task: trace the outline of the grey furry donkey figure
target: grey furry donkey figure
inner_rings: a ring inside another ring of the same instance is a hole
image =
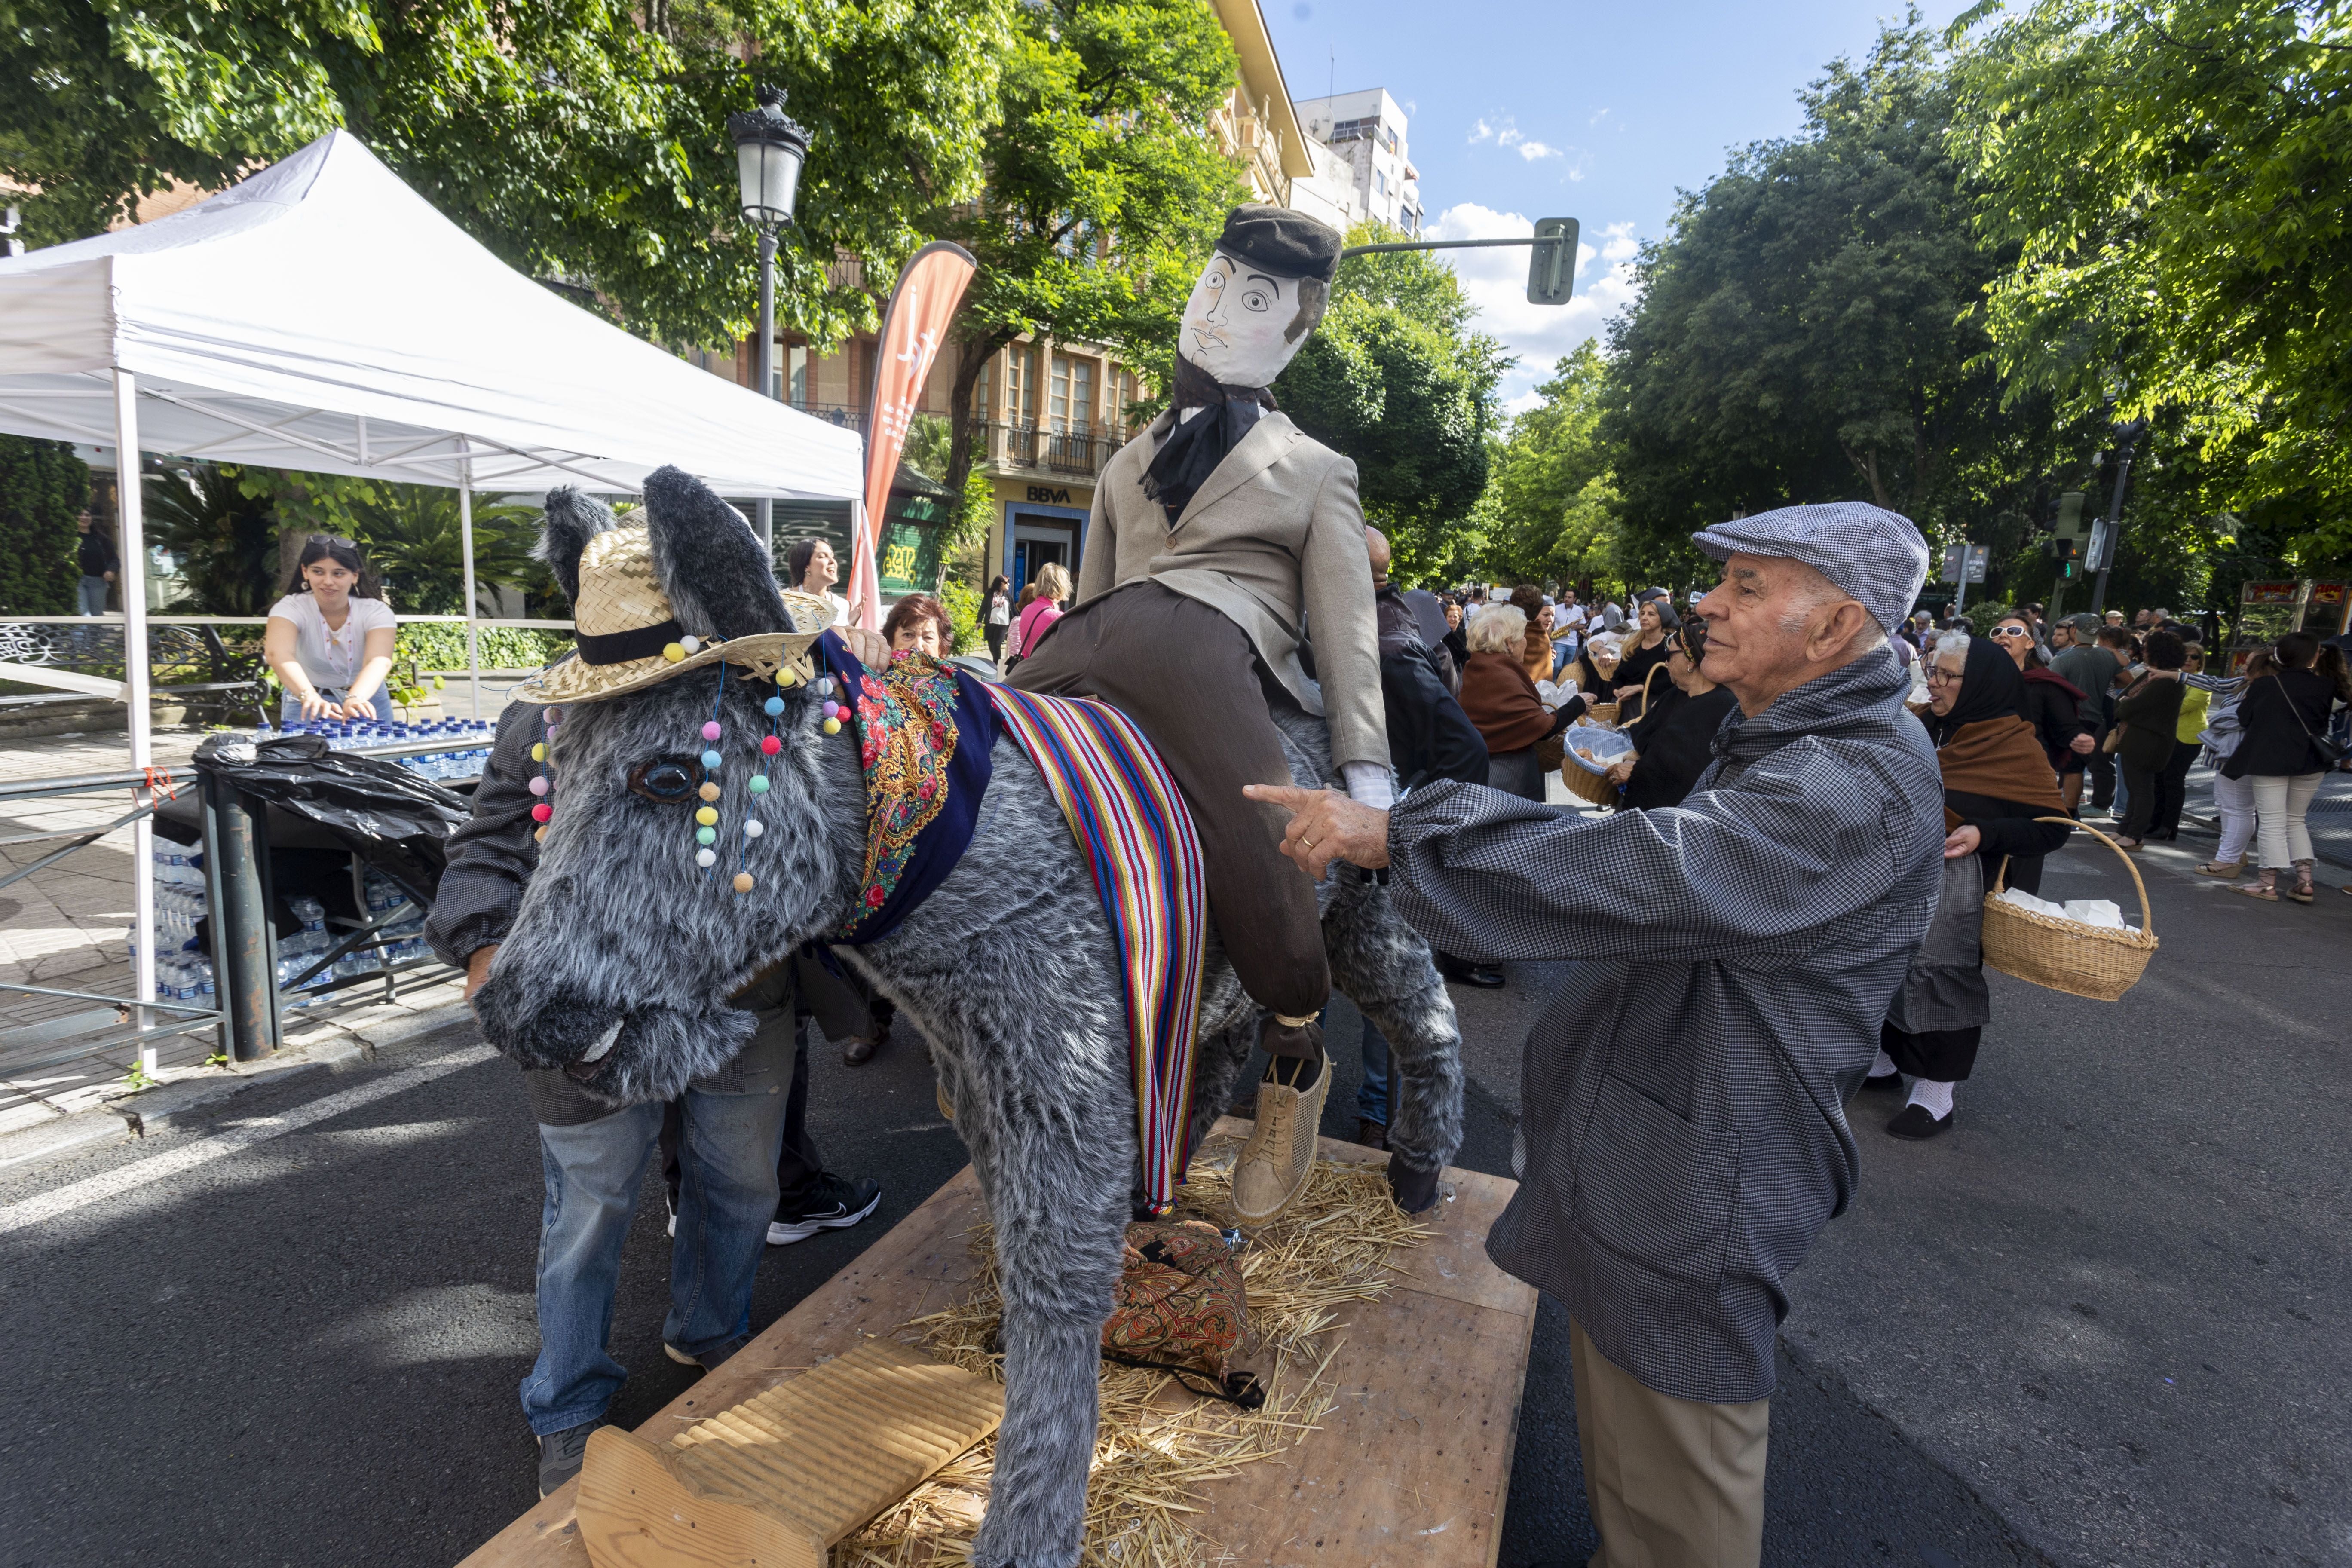
[[[853,907],[863,870],[867,805],[854,728],[828,736],[812,689],[758,678],[794,660],[814,634],[797,630],[764,550],[740,516],[690,476],[667,468],[647,479],[644,511],[625,529],[596,501],[561,489],[549,497],[543,550],[574,604],[584,653],[541,678],[562,711],[551,761],[555,788],[539,866],[475,1007],[491,1043],[529,1067],[558,1067],[615,1104],[667,1098],[733,1057],[752,1033],[752,1016],[711,1002],[838,925]],[[1110,932],[1082,856],[1043,781],[1016,742],[1000,736],[978,824],[963,860],[891,936],[844,953],[921,1029],[985,1194],[1002,1263],[1007,1400],[991,1502],[973,1551],[980,1568],[1066,1568],[1077,1561],[1097,1419],[1099,1336],[1113,1300],[1140,1160],[1122,991]],[[1461,1139],[1462,1077],[1454,1012],[1426,947],[1372,882],[1339,876],[1318,891],[1333,977],[1395,1046],[1393,1160],[1432,1173],[1449,1161]],[[1212,937],[1205,973],[1192,1125],[1196,1141],[1235,1090],[1260,1022]],[[1318,786],[1331,774],[1320,721],[1288,713],[1282,731],[1297,781]],[[697,864],[696,812],[716,810],[727,852],[716,871]],[[713,801],[691,785],[706,745],[729,750]],[[755,796],[751,742],[773,727],[782,741]],[[730,889],[740,825],[756,816],[764,831],[740,843],[750,892]]]

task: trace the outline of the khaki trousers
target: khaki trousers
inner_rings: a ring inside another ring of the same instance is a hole
[[[1657,1394],[1610,1362],[1593,1346],[1580,1323],[1571,1321],[1571,1350],[1580,1442],[1591,1511],[1602,1543],[1588,1568],[1757,1568],[1760,1562],[1769,1400],[1709,1405]]]

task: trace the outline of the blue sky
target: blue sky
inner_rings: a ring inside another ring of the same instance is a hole
[[[1575,216],[1583,237],[1575,301],[1545,310],[1524,302],[1525,253],[1515,249],[1453,253],[1486,329],[1521,355],[1501,389],[1507,406],[1524,408],[1556,359],[1595,333],[1630,294],[1622,268],[1638,243],[1663,234],[1679,188],[1697,189],[1723,168],[1729,149],[1797,131],[1802,120],[1796,95],[1834,57],[1864,55],[1885,18],[1902,15],[1884,0],[1792,0],[1602,5],[1574,0],[1505,5],[1454,0],[1260,0],[1295,99],[1381,86],[1404,108],[1431,237],[1483,237],[1528,233],[1537,216]],[[1963,0],[1924,0],[1924,19],[1940,26],[1964,9]]]

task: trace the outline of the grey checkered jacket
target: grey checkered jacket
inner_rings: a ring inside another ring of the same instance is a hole
[[[1901,705],[1908,682],[1891,655],[1878,651],[1782,696],[1754,719],[1735,709],[1714,740],[1714,759],[1683,805],[1594,818],[1451,782],[1412,793],[1391,815],[1391,889],[1406,916],[1441,950],[1487,960],[1576,960],[1523,1047],[1523,1184],[1487,1240],[1497,1265],[1559,1298],[1607,1357],[1657,1392],[1698,1402],[1746,1403],[1773,1391],[1775,1331],[1789,1305],[1783,1282],[1855,1190],[1858,1157],[1842,1101],[1874,1057],[1882,1019],[1930,921],[1939,890],[1942,795],[1937,762],[1921,725]]]

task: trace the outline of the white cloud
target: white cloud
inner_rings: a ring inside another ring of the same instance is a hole
[[[1480,312],[1475,328],[1496,336],[1520,360],[1498,387],[1505,409],[1515,414],[1534,405],[1533,387],[1550,377],[1555,362],[1600,334],[1603,323],[1633,298],[1630,263],[1639,248],[1633,223],[1612,223],[1580,241],[1576,264],[1578,289],[1567,306],[1545,307],[1529,304],[1525,299],[1529,251],[1517,247],[1434,253],[1457,272],[1466,296]],[[1467,203],[1447,208],[1427,226],[1426,237],[1436,239],[1497,238],[1533,235],[1532,218]]]
[[[1612,111],[1610,108],[1604,107],[1591,117],[1588,122],[1589,126],[1597,126]]]
[[[1483,118],[1476,120],[1466,140],[1469,144],[1493,143],[1500,147],[1517,151],[1523,159],[1529,162],[1567,156],[1564,150],[1528,137],[1517,128],[1511,117],[1506,116],[1496,124]]]

